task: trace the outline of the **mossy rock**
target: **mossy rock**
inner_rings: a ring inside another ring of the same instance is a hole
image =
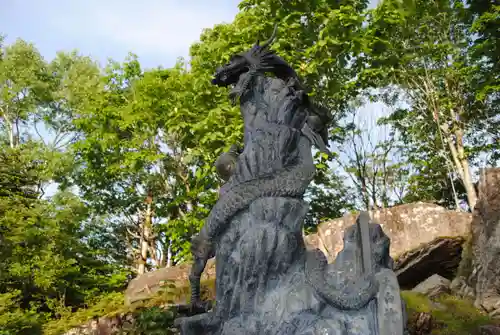
[[[495,324],[495,322],[485,314],[474,307],[472,301],[467,300],[448,295],[444,295],[432,300],[421,294],[409,291],[403,291],[402,295],[407,305],[407,309],[409,321],[410,334],[415,334],[415,324],[419,313],[427,313],[431,315],[432,319],[432,330],[430,334],[435,335],[472,335],[476,333],[480,326]]]
[[[457,270],[457,276],[465,278],[469,277],[473,270],[472,268],[473,260],[473,247],[472,234],[469,234],[464,242],[461,257],[461,261]]]

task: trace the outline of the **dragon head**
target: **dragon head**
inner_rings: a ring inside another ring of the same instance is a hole
[[[272,52],[269,48],[276,36],[277,29],[277,25],[275,25],[274,30],[270,38],[261,45],[257,42],[250,50],[232,56],[227,64],[217,69],[212,80],[212,84],[225,87],[237,83],[241,75],[247,72],[252,68],[257,69],[263,72],[275,72],[289,68],[288,64],[283,60]]]
[[[225,65],[217,69],[211,82],[215,85],[220,86],[226,87],[233,84],[237,83],[241,75],[249,71],[249,64],[243,55],[239,54],[231,57],[230,61]]]

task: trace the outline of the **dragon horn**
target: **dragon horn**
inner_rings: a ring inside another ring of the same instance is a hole
[[[268,47],[274,40],[276,36],[277,30],[277,22],[274,27],[273,33],[272,34],[270,38],[265,42],[264,43],[261,47],[261,49],[264,49]],[[258,46],[258,43],[257,44]]]

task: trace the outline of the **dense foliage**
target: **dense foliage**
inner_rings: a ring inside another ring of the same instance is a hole
[[[37,334],[56,334],[62,330],[46,326],[96,306],[112,305],[122,298],[119,293],[136,274],[188,261],[190,237],[197,232],[217,198],[219,181],[212,164],[221,152],[242,139],[242,125],[238,108],[230,104],[226,90],[209,84],[215,68],[270,33],[276,21],[280,31],[273,48],[295,68],[315,97],[333,110],[334,121],[330,129],[330,147],[336,154],[330,158],[316,154],[318,173],[306,196],[312,206],[306,220],[306,232],[313,231],[320,222],[354,210],[389,206],[417,200],[437,202],[451,208],[472,209],[477,199],[474,183],[481,167],[498,166],[500,155],[499,79],[500,67],[500,7],[484,0],[384,0],[373,10],[363,0],[311,1],[244,0],[233,22],[208,28],[191,48],[189,60],[180,60],[173,68],[144,70],[133,53],[122,63],[111,61],[103,69],[93,60],[73,52],[60,53],[52,60],[44,60],[34,45],[19,40],[7,46],[0,41],[0,335]],[[383,106],[387,112],[379,114],[368,128],[361,120],[370,118],[370,110]],[[142,317],[155,319],[157,311],[153,310]]]

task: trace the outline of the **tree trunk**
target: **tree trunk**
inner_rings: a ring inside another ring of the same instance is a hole
[[[467,160],[463,144],[463,133],[461,129],[456,131],[456,136],[457,148],[459,161],[463,171],[463,182],[467,193],[467,197],[470,210],[473,211],[477,202],[477,195],[472,178],[472,177],[468,160]]]
[[[369,196],[365,177],[361,177],[360,179],[361,185],[361,193],[364,204],[367,211],[371,210],[370,209],[370,196]]]
[[[146,266],[148,258],[148,255],[152,255],[156,249],[155,242],[155,238],[153,234],[152,226],[153,220],[153,214],[151,202],[152,202],[152,197],[148,195],[146,202],[146,209],[142,218],[143,222],[140,226],[140,258],[138,266],[138,275],[146,273]],[[156,254],[152,257],[156,260]]]
[[[15,139],[15,134],[14,125],[6,116],[5,119],[7,126],[9,141],[10,147],[13,148],[16,146]]]
[[[453,192],[454,193],[453,196],[456,207],[456,212],[461,212],[462,210],[460,206],[460,203],[457,192],[455,190],[453,183],[453,177],[450,173],[449,175],[449,178]]]
[[[9,111],[10,113],[8,106],[4,107],[3,108],[0,104],[0,117],[3,117],[4,120],[7,128],[9,142],[10,148],[14,148],[16,145],[15,121],[13,119],[11,120],[9,116]]]
[[[171,267],[172,265],[172,257],[173,255],[171,249],[171,240],[168,245],[167,252],[167,258],[166,267]]]
[[[14,146],[15,146],[19,145],[20,141],[20,135],[19,124],[19,120],[17,117],[15,120],[15,129],[14,142]]]
[[[455,130],[455,139],[453,139],[451,135],[446,136],[446,140],[449,147],[456,170],[463,184],[467,194],[467,198],[469,207],[471,211],[473,211],[477,202],[477,195],[472,179],[469,163],[466,157],[463,142],[463,133],[462,129]],[[442,130],[447,130],[446,128]]]
[[[373,204],[372,205],[373,209],[378,208],[377,191],[377,171],[374,169],[372,169],[372,181],[371,196]]]
[[[167,258],[166,251],[166,237],[164,242],[162,239],[160,242],[161,248],[160,246],[161,252],[159,260],[159,268],[164,268],[166,265],[166,256]]]
[[[146,269],[146,265],[149,245],[147,240],[147,236],[149,235],[148,229],[145,224],[146,223],[142,224],[142,228],[140,244],[140,255],[138,267],[138,275],[144,274]]]
[[[477,195],[472,178],[468,161],[466,159],[461,161],[464,171],[464,181],[463,179],[465,190],[466,188],[467,197],[470,210],[473,211],[476,205],[477,201]]]
[[[165,240],[162,244],[162,250],[160,262],[159,266],[160,268],[171,267],[172,265],[172,260],[171,241],[170,239],[167,241],[166,237]]]

